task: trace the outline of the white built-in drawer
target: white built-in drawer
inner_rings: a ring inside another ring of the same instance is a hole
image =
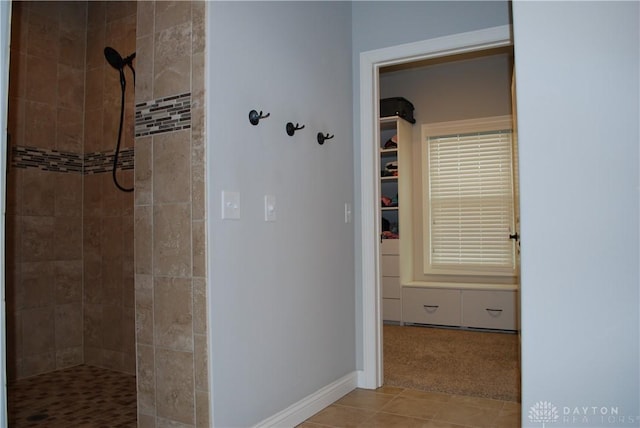
[[[382,276],[400,276],[399,261],[399,255],[382,255],[381,259],[382,259],[381,267],[382,269]]]
[[[517,330],[517,291],[468,290],[462,290],[462,325],[469,327],[511,330]]]
[[[400,240],[398,239],[382,239],[380,246],[380,253],[383,255],[390,254],[397,255],[399,254]]]
[[[383,297],[382,302],[383,321],[394,321],[401,322],[401,306],[400,299],[384,298]]]
[[[382,294],[383,298],[390,298],[401,299],[401,294],[400,277],[390,277],[382,276]]]
[[[402,287],[402,299],[403,303],[402,312],[402,322],[409,323],[448,325],[454,325],[459,326],[461,321],[460,300],[460,290],[437,289]]]

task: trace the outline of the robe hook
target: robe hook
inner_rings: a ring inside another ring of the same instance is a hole
[[[330,139],[334,138],[334,135],[329,135],[328,132],[325,136],[322,132],[318,132],[317,136],[317,140],[320,145],[323,145],[325,141]]]
[[[265,116],[261,110],[259,113],[255,110],[251,110],[249,113],[249,120],[252,125],[258,125],[260,119],[268,118],[271,115],[268,112]]]
[[[289,136],[293,136],[295,132],[295,131],[300,130],[305,128],[305,125],[299,126],[298,122],[294,127],[293,123],[290,122],[286,124],[286,131]]]

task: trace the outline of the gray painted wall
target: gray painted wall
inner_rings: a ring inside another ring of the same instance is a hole
[[[415,142],[420,142],[420,128],[422,124],[440,122],[463,120],[511,114],[511,81],[512,63],[508,54],[497,54],[476,58],[466,59],[381,73],[380,78],[380,98],[401,96],[409,100],[415,107],[414,116],[416,120],[413,137]]]
[[[359,153],[360,133],[360,93],[359,68],[360,54],[367,51],[454,34],[510,24],[510,12],[509,1],[482,2],[474,1],[461,2],[453,1],[422,1],[418,2],[384,1],[354,1],[352,5],[352,52],[354,140],[356,153],[354,167],[354,201],[358,202],[361,197],[359,185],[361,171]],[[356,333],[358,338],[362,338],[362,299],[361,274],[362,259],[360,249],[356,245]],[[361,214],[360,205],[354,204],[355,242],[361,242],[360,225],[358,221]],[[357,343],[357,368],[362,369],[362,340]]]
[[[250,427],[332,382],[355,370],[354,267],[353,224],[344,223],[344,203],[353,201],[352,101],[350,48],[351,4],[335,2],[211,2],[212,18],[208,45],[209,63],[209,137],[213,159],[209,195],[214,195],[208,221],[212,222],[210,290],[214,415],[216,427]],[[240,191],[241,220],[221,220],[221,190]],[[276,222],[264,222],[264,198],[267,193],[276,195]],[[249,124],[248,113],[252,108],[272,115],[255,126]],[[287,121],[306,126],[291,137],[284,132]],[[315,139],[318,131],[336,135],[321,147]]]
[[[617,427],[640,425],[639,321],[639,125],[640,3],[633,2],[513,2],[521,176],[522,289],[522,336],[523,426],[539,427],[541,422],[528,419],[529,409],[541,401],[548,401],[558,409],[558,422],[546,426]],[[599,416],[603,408],[610,413],[613,407],[619,412],[612,422]],[[596,406],[595,416],[590,408],[584,416],[583,406]]]

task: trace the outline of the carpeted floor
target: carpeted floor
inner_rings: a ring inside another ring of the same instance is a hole
[[[434,392],[473,396],[511,401],[520,401],[520,377],[518,336],[514,334],[411,326],[383,325],[384,358],[384,384]]]

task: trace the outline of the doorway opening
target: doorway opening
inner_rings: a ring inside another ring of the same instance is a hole
[[[449,36],[362,53],[360,59],[360,123],[361,137],[360,156],[361,163],[362,243],[362,296],[363,368],[359,380],[359,387],[372,389],[382,386],[384,379],[383,375],[382,298],[379,235],[380,225],[379,210],[380,186],[378,177],[379,171],[379,129],[378,125],[380,90],[380,69],[384,67],[395,66],[428,60],[435,61],[456,55],[475,54],[494,49],[505,48],[512,46],[510,26],[503,26],[483,30]]]

